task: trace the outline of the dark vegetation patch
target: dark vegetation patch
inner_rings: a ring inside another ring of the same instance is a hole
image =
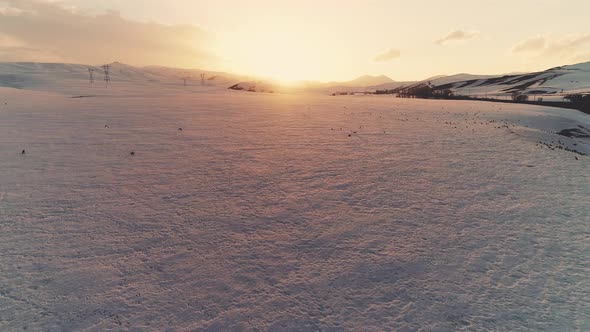
[[[509,92],[520,91],[524,90],[533,85],[542,81],[542,79],[536,79],[538,80],[533,80],[513,87],[502,90],[502,91]]]
[[[556,74],[543,78],[537,77],[541,74],[536,74],[532,75],[525,75],[515,80],[510,80],[512,81],[505,83],[501,84],[510,84],[519,83],[527,80],[532,79],[531,81],[509,88],[502,90],[508,92],[521,91],[526,89],[533,85],[537,84],[541,85],[545,84],[549,80],[551,80],[562,75],[563,74]]]
[[[552,75],[541,80],[540,85],[544,85],[548,80],[551,80],[563,75],[564,74],[556,74]]]
[[[461,85],[456,88],[463,88],[471,85],[477,82],[479,80],[469,80],[467,81],[466,81]]]
[[[236,84],[231,86],[227,89],[238,90],[243,90],[245,89],[241,86],[239,85],[241,84]]]
[[[449,83],[441,85],[436,86],[435,88],[438,90],[450,89],[455,88],[455,85],[459,83],[462,84],[464,83],[462,82],[451,82],[453,83]]]
[[[549,81],[564,74],[556,74],[548,76],[544,78],[539,78],[544,72],[540,73],[538,73],[523,75],[505,75],[500,77],[488,78],[475,86],[480,87],[494,85],[511,85],[524,82],[524,83],[514,87],[505,89],[502,91],[510,92],[523,90],[537,83],[542,85]],[[467,81],[453,82],[437,86],[436,87],[437,90],[466,88],[466,87],[474,84],[480,80],[469,80]],[[533,80],[529,82],[525,81]]]
[[[566,96],[565,95],[565,99],[570,101],[570,103],[573,107],[585,113],[590,114],[590,94],[571,94]]]
[[[469,80],[467,81],[463,81],[447,83],[445,84],[436,86],[435,89],[440,90],[450,89],[454,89],[463,88],[473,84],[479,80]]]
[[[532,73],[534,74],[529,74],[525,75],[517,76],[514,79],[507,81],[501,84],[508,85],[514,84],[526,81],[532,79],[538,78],[539,74],[540,75],[544,73]]]
[[[561,150],[583,156],[587,156],[586,154],[573,148],[571,148],[566,145],[562,142],[558,141],[558,143],[556,144],[539,141],[536,146],[545,147],[546,147],[553,151],[557,150]],[[579,160],[577,156],[574,159]]]
[[[555,91],[539,90],[530,90],[532,91],[528,91],[527,93],[532,94],[554,94],[557,92]]]
[[[580,125],[579,128],[573,128],[561,130],[561,131],[557,133],[559,135],[571,138],[590,138],[590,130]]]
[[[516,75],[505,75],[505,76],[487,79],[485,81],[478,85],[479,86],[483,86],[499,84],[507,80],[513,79],[514,78],[518,76]]]

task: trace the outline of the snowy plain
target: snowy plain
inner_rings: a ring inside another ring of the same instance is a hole
[[[0,88],[0,330],[89,331],[117,330],[148,331],[446,331],[469,330],[526,331],[589,331],[590,323],[590,157],[545,146],[561,144],[589,155],[590,139],[556,136],[561,129],[590,127],[590,117],[574,110],[482,102],[398,99],[387,96],[329,96],[248,93],[210,87],[117,86],[72,88],[55,84],[52,92]]]

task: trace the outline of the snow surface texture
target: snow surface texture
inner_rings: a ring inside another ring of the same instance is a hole
[[[590,127],[590,117],[577,111],[512,104],[396,99],[389,96],[338,97],[248,93],[203,87],[180,91],[115,86],[95,92],[85,88],[70,94],[96,96],[76,99],[60,94],[0,88],[0,330],[154,330],[383,331],[527,330],[590,331],[590,157],[545,146],[562,144],[586,153],[590,152],[589,138],[568,138],[554,134],[562,129]]]

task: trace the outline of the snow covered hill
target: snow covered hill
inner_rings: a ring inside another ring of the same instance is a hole
[[[156,66],[136,67],[116,62],[110,65],[110,75],[114,85],[122,83],[139,86],[158,85],[163,89],[183,86],[185,78],[188,86],[201,86],[201,74],[205,75],[204,86],[222,88],[231,87],[247,91],[310,92],[329,94],[336,92],[358,92],[396,89],[421,85],[428,85],[440,90],[451,90],[457,95],[482,96],[508,96],[515,92],[533,95],[543,95],[546,99],[561,98],[568,93],[590,92],[590,62],[553,68],[546,71],[498,76],[488,75],[459,74],[448,76],[438,76],[417,82],[397,82],[386,76],[372,76],[366,75],[347,82],[302,82],[292,85],[287,85],[271,80],[258,79],[226,73],[188,69],[182,69]],[[69,93],[73,91],[99,93],[87,89],[89,85],[89,69],[94,71],[96,85],[103,84],[104,72],[103,67],[77,64],[41,63],[0,63],[0,86],[23,89]]]
[[[495,77],[494,75],[478,75],[463,73],[459,74],[446,76],[442,76],[422,81],[423,82],[430,82],[434,85],[441,85],[461,81],[484,79]]]
[[[376,85],[354,84],[358,79],[345,84],[335,84],[329,85],[329,91],[366,91],[391,90],[403,87],[410,88],[422,85],[428,85],[440,90],[450,89],[457,95],[482,96],[508,96],[515,92],[534,95],[548,95],[550,100],[552,95],[559,99],[570,93],[590,92],[590,62],[558,67],[539,72],[502,75],[477,75],[464,73],[446,76],[437,76],[415,82],[397,82],[393,80]]]
[[[502,75],[477,75],[464,73],[446,76],[437,76],[415,82],[399,82],[393,81],[375,85],[365,85],[349,83],[349,84],[330,85],[328,91],[365,91],[392,90],[402,88],[410,88],[427,85],[439,90],[451,90],[454,94],[479,97],[508,97],[515,92],[532,95],[542,95],[546,99],[562,99],[566,94],[575,93],[590,93],[590,62],[578,64],[558,67],[539,72]]]
[[[441,79],[433,80],[431,85],[440,90],[451,89],[455,94],[462,95],[508,95],[516,92],[524,94],[535,95],[552,95],[561,96],[571,93],[586,93],[590,92],[590,62],[553,68],[543,71],[523,74],[499,76],[459,77],[446,77]]]
[[[93,71],[96,86],[104,83],[104,69],[100,66],[77,64],[46,63],[16,62],[14,63],[0,63],[0,87],[9,87],[22,89],[61,92],[65,92],[80,87],[89,87],[89,70]],[[137,67],[121,63],[115,62],[109,65],[109,73],[113,84],[126,83],[141,86],[151,85],[172,86],[183,86],[185,78],[188,85],[194,86],[201,85],[201,74],[205,75],[204,82],[206,86],[226,87],[245,79],[246,77],[220,72],[216,72],[191,69],[184,69],[154,66],[144,67]]]

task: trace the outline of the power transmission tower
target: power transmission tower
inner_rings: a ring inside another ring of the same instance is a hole
[[[95,82],[94,77],[94,73],[95,69],[93,68],[88,68],[89,77],[89,81],[91,85],[92,84]]]
[[[201,79],[201,85],[205,85],[205,73],[201,73],[200,75]]]
[[[103,65],[104,75],[104,80],[107,87],[111,82],[110,73],[110,65],[106,64],[108,65]]]

